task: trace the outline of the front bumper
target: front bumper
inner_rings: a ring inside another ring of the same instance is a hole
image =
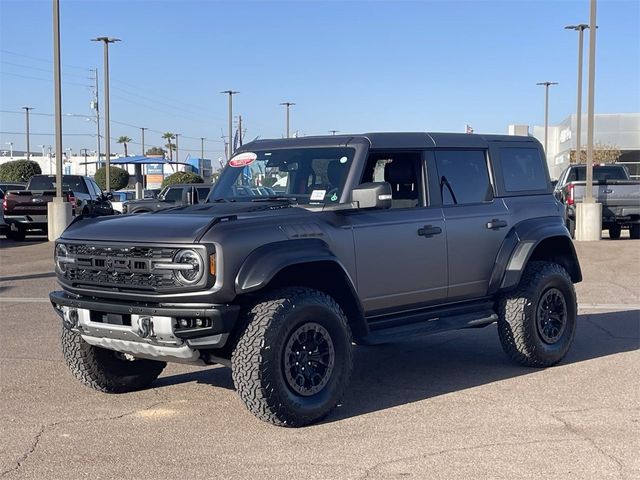
[[[50,294],[50,300],[56,312],[63,320],[64,327],[80,334],[87,343],[139,357],[157,360],[192,363],[201,363],[201,350],[223,348],[236,323],[240,307],[235,305],[224,305],[170,306],[128,303],[74,296],[62,291],[55,291]]]

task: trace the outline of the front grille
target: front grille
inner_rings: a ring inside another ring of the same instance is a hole
[[[182,287],[170,270],[155,270],[153,265],[157,262],[171,262],[180,248],[137,246],[94,246],[82,244],[66,244],[69,257],[75,258],[75,263],[68,265],[63,277],[74,285],[80,286],[86,285],[125,290],[144,290],[153,291],[172,290]]]

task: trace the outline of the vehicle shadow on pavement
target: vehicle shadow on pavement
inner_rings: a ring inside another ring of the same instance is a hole
[[[329,423],[430,398],[540,371],[540,369],[521,367],[511,362],[501,349],[495,324],[482,329],[470,329],[431,336],[422,337],[415,340],[370,347],[356,346],[354,354],[354,368],[351,383],[341,405],[320,423]],[[574,344],[560,366],[639,349],[640,310],[627,311],[580,315]],[[195,381],[218,388],[234,389],[230,368],[210,368],[174,375],[161,377],[153,384],[153,388],[162,387]]]
[[[458,331],[379,347],[357,347],[354,361],[354,370],[351,384],[341,406],[321,423],[329,423],[430,398],[540,371],[541,369],[522,367],[512,363],[501,348],[495,324],[483,329]],[[573,345],[564,360],[555,368],[596,358],[637,350],[640,345],[640,310],[580,315]]]
[[[43,278],[53,278],[57,276],[54,272],[47,272],[45,273],[39,273],[23,275],[7,276],[0,276],[0,281],[6,281],[27,280]]]

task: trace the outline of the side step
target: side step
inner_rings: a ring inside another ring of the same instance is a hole
[[[465,328],[480,327],[488,325],[498,320],[497,314],[492,310],[482,310],[478,311],[441,317],[435,317],[427,318],[421,321],[389,327],[371,331],[367,336],[362,343],[369,345],[373,345],[411,339],[412,337],[427,335]]]

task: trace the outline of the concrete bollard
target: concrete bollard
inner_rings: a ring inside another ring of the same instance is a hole
[[[48,237],[49,241],[54,241],[60,237],[63,232],[73,219],[72,206],[69,202],[58,201],[55,200],[47,204]]]
[[[576,224],[575,237],[576,241],[596,241],[601,240],[602,226],[602,203],[585,203],[583,202],[576,205]]]

